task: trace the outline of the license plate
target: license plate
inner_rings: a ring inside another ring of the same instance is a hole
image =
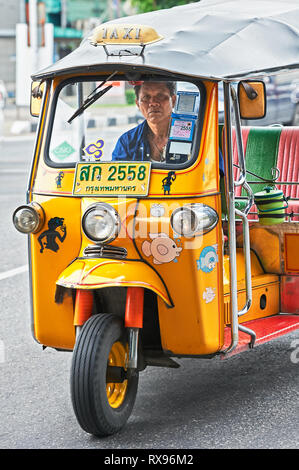
[[[73,190],[73,195],[78,196],[102,196],[106,197],[111,196],[145,196],[148,194],[150,174],[151,162],[140,162],[136,163],[126,162],[94,162],[90,163],[77,163],[76,168]]]

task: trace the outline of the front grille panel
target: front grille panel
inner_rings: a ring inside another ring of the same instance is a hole
[[[123,259],[127,257],[127,251],[126,249],[122,247],[118,247],[110,245],[89,245],[84,249],[83,254],[84,256],[92,258],[110,258]]]

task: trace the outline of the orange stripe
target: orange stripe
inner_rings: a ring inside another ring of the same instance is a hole
[[[93,287],[102,286],[110,286],[112,287],[117,286],[123,284],[127,284],[133,287],[139,287],[141,283],[142,285],[147,286],[152,290],[156,292],[170,305],[169,299],[164,294],[164,293],[154,286],[148,283],[141,281],[137,281],[131,280],[133,281],[126,281],[108,282],[98,283],[86,284],[76,283],[76,286],[84,287],[85,286]],[[74,289],[74,283],[66,282],[68,281],[63,281],[63,285],[66,286],[72,286]]]
[[[114,264],[117,262],[115,261],[105,261],[107,262],[100,263],[95,266],[91,268],[90,269],[86,274],[82,277],[80,282],[83,282],[87,277],[89,275],[95,270],[99,267],[104,266],[108,264]]]
[[[189,196],[200,196],[204,194],[210,194],[208,193],[218,192],[217,187],[216,189],[212,189],[204,191],[205,192],[187,193],[172,193],[169,197],[170,199],[175,196],[183,196],[187,198]],[[161,193],[151,193],[150,192],[149,196],[154,197],[152,196],[160,197],[165,195]],[[166,199],[168,196],[165,196]]]

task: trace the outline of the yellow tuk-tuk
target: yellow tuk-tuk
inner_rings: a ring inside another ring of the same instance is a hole
[[[298,186],[299,128],[241,126],[242,120],[262,118],[266,112],[265,76],[298,67],[299,7],[296,1],[202,1],[192,4],[111,21],[95,28],[74,52],[33,76],[31,112],[40,118],[28,187],[27,203],[14,210],[13,221],[18,230],[29,235],[30,280],[33,336],[42,346],[73,352],[71,372],[71,394],[74,411],[80,425],[86,432],[99,436],[113,434],[125,425],[132,411],[137,391],[139,373],[149,366],[179,368],[175,358],[226,358],[288,333],[299,328],[299,305],[296,293],[299,287],[299,191]],[[218,90],[224,90],[224,126],[218,123]]]

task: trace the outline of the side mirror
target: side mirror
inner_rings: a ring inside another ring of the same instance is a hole
[[[43,82],[34,82],[34,80],[31,84],[31,93],[30,108],[30,112],[32,116],[37,117],[39,116],[41,108],[43,92],[44,92],[45,83]]]
[[[247,120],[254,119],[260,119],[266,116],[266,92],[265,83],[262,81],[243,81],[238,83],[238,96],[240,112],[240,117]]]

